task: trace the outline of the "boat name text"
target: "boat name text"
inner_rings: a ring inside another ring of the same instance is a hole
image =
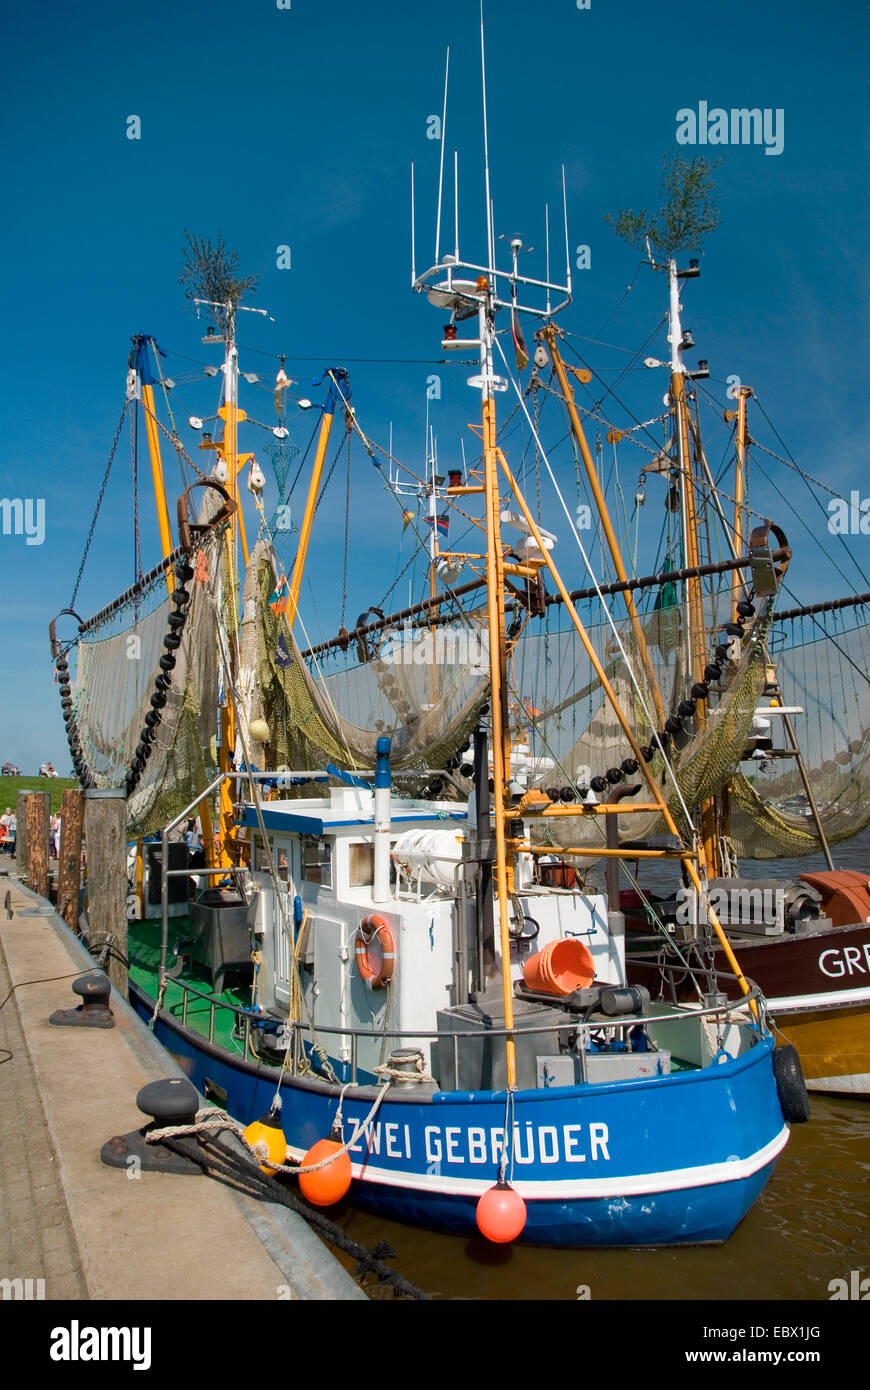
[[[512,1157],[515,1164],[583,1163],[587,1161],[610,1160],[608,1126],[604,1123],[549,1125],[533,1126],[531,1122],[513,1125]],[[441,1164],[497,1166],[505,1147],[507,1131],[502,1127],[426,1125],[423,1132],[425,1159],[428,1164]],[[347,1148],[350,1154],[384,1155],[395,1159],[412,1159],[414,1145],[409,1125],[396,1122],[366,1124],[354,1120],[353,1136]]]
[[[819,967],[826,976],[836,979],[845,975],[870,973],[870,943],[863,943],[863,953],[865,964],[861,964],[862,950],[856,946],[846,946],[842,948],[831,948],[821,953],[818,960]]]

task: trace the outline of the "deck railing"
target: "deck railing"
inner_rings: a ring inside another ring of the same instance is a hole
[[[590,1032],[608,1028],[628,1029],[637,1025],[660,1024],[669,1020],[716,1019],[723,1015],[725,1024],[735,1021],[730,1015],[740,1014],[739,1022],[751,1022],[751,1014],[745,1011],[752,1000],[760,1005],[763,1016],[764,997],[758,987],[754,985],[748,994],[738,999],[697,1006],[688,1004],[665,1013],[630,1015],[590,1020],[580,1015],[566,1017],[565,1021],[512,1030],[502,1027],[445,1032],[428,1030],[373,1030],[344,1025],[315,1025],[315,1034],[350,1039],[350,1083],[357,1084],[360,1039],[383,1044],[386,1040],[398,1044],[424,1040],[450,1044],[452,1051],[453,1089],[458,1089],[460,1042],[467,1039],[481,1041],[506,1037],[510,1033],[527,1037],[541,1034]],[[190,994],[209,1004],[208,1041],[214,1043],[217,1010],[222,1009],[234,1014],[243,1024],[243,1057],[260,1056],[251,1047],[251,1030],[272,1022],[283,1023],[294,1031],[290,1050],[290,1072],[299,1075],[304,1045],[303,1035],[312,1033],[308,1024],[300,1020],[277,1020],[210,994],[188,981],[177,978],[170,980],[182,990],[181,1025],[188,1027]],[[737,980],[730,973],[719,972],[719,979]],[[665,966],[665,970],[681,968]]]

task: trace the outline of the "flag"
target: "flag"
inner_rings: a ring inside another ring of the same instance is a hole
[[[286,613],[289,596],[289,588],[286,575],[282,572],[276,588],[270,596],[269,601],[269,605],[276,614],[281,614]]]
[[[424,518],[426,524],[436,526],[439,533],[447,536],[449,531],[449,515],[444,513],[433,519],[430,515]]]
[[[414,520],[415,513],[410,510],[405,510],[403,513],[403,533]]]
[[[529,358],[516,309],[513,307],[511,315],[511,328],[517,368],[520,372],[529,364]]]
[[[276,652],[276,665],[284,670],[289,667],[291,663],[291,654],[283,631],[279,636]]]

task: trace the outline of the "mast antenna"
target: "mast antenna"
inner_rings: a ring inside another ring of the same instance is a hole
[[[551,310],[550,283],[550,254],[549,231],[549,205],[545,202],[545,252],[547,291],[547,313],[549,317]]]
[[[562,171],[563,207],[566,260],[566,284],[569,297],[571,296],[572,288],[568,229],[567,208],[566,177],[565,165],[563,163]]]
[[[455,261],[459,261],[459,196],[458,173],[458,150],[454,150],[454,216],[455,246],[454,251]]]
[[[435,264],[440,261],[440,236],[442,205],[442,199],[446,121],[449,68],[449,58],[450,50],[448,45],[446,53],[444,91],[441,130],[438,199],[435,242]]]
[[[410,181],[411,193],[411,257],[412,261],[411,272],[411,283],[413,288],[416,282],[415,263],[415,207],[414,184],[414,164],[412,161],[411,166],[411,177]]]
[[[490,179],[488,155],[488,136],[486,78],[483,0],[480,0],[481,60],[484,150],[486,211],[487,215],[487,242],[488,262],[490,271],[494,271],[493,215],[490,188]]]

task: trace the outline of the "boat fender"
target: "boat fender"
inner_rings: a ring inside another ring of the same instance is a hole
[[[483,1193],[476,1206],[476,1223],[482,1235],[491,1242],[497,1244],[509,1244],[521,1234],[526,1224],[527,1216],[526,1206],[522,1196],[501,1177],[498,1182]]]
[[[375,914],[371,914],[362,920],[355,936],[355,959],[360,978],[374,989],[384,988],[393,977],[396,955],[394,939],[391,930],[383,918]],[[369,948],[377,937],[381,958],[380,963],[373,964],[369,954]]]
[[[775,1048],[773,1055],[773,1067],[777,1091],[784,1118],[788,1123],[795,1124],[807,1122],[810,1118],[810,1105],[806,1086],[797,1050],[790,1043]]]

